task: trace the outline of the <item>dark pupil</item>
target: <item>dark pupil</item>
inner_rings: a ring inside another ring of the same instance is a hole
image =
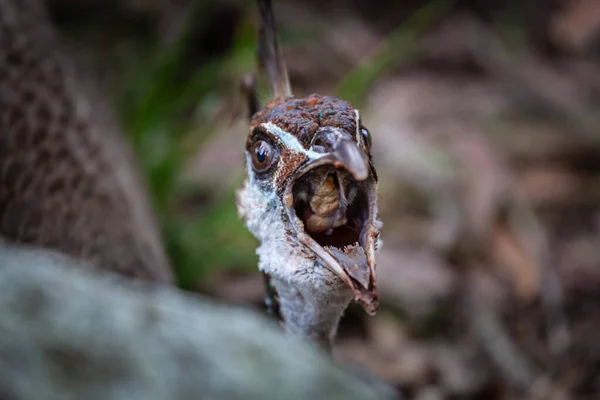
[[[268,154],[268,152],[264,145],[261,145],[256,151],[256,158],[259,163],[263,163],[266,161]]]

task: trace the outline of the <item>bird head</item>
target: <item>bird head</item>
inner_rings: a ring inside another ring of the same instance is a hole
[[[246,144],[246,180],[237,194],[238,212],[248,228],[259,241],[259,268],[266,273],[292,285],[312,285],[316,291],[347,290],[371,316],[378,309],[375,253],[379,236],[379,223],[377,219],[377,177],[371,155],[371,134],[362,124],[359,112],[348,102],[329,96],[312,95],[305,98],[290,96],[278,97],[262,110],[253,115]]]

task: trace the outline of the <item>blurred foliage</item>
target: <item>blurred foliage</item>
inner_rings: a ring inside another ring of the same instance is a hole
[[[422,7],[387,37],[375,51],[353,70],[348,73],[335,90],[335,95],[352,103],[357,107],[361,107],[366,94],[370,87],[384,74],[396,67],[412,63],[418,57],[422,50],[422,44],[416,39],[428,28],[445,12],[449,10],[451,3],[447,1],[433,1]]]
[[[206,273],[216,268],[256,268],[257,261],[254,251],[256,244],[237,216],[233,187],[220,196],[207,196],[209,189],[198,187],[188,187],[182,178],[190,161],[210,138],[217,122],[216,101],[223,96],[223,87],[234,87],[231,83],[240,80],[241,72],[254,69],[254,26],[247,17],[237,29],[232,47],[221,55],[205,60],[190,71],[190,52],[193,52],[192,27],[197,30],[203,22],[203,4],[197,1],[178,39],[168,45],[138,46],[147,50],[129,57],[116,100],[122,123],[136,151],[149,185],[152,201],[162,227],[167,249],[181,286],[193,289]],[[181,204],[200,197],[208,197],[208,201],[196,203],[182,211]],[[224,118],[233,118],[231,113]]]
[[[214,269],[238,269],[242,268],[256,271],[257,261],[255,250],[257,245],[237,216],[235,205],[234,190],[227,191],[226,196],[220,196],[197,213],[191,215],[188,213],[184,215],[178,214],[169,219],[163,220],[167,248],[175,266],[180,285],[185,288],[192,289],[197,286],[198,280]]]

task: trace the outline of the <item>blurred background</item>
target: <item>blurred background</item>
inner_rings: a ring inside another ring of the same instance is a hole
[[[334,355],[343,364],[368,370],[411,399],[600,399],[600,116],[600,2],[596,0],[455,0],[451,1],[273,0],[284,53],[296,95],[333,94],[353,102],[373,136],[374,156],[380,180],[380,205],[384,244],[378,260],[381,312],[370,318],[358,307],[350,307],[342,322]],[[243,178],[243,149],[247,131],[246,110],[239,86],[245,74],[255,72],[256,4],[240,0],[46,0],[53,19],[80,63],[98,79],[110,97],[142,165],[180,287],[233,303],[262,309],[264,290],[254,251],[257,244],[237,218],[233,195]],[[262,104],[270,98],[262,87]]]

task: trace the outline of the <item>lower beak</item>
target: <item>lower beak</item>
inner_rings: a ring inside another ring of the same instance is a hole
[[[374,315],[378,308],[378,301],[377,290],[375,284],[375,276],[373,275],[366,259],[365,251],[359,246],[353,247],[344,251],[337,249],[325,249],[313,240],[307,235],[308,239],[311,239],[304,243],[323,259],[329,269],[341,278],[352,291],[356,301],[361,304],[368,314]]]

